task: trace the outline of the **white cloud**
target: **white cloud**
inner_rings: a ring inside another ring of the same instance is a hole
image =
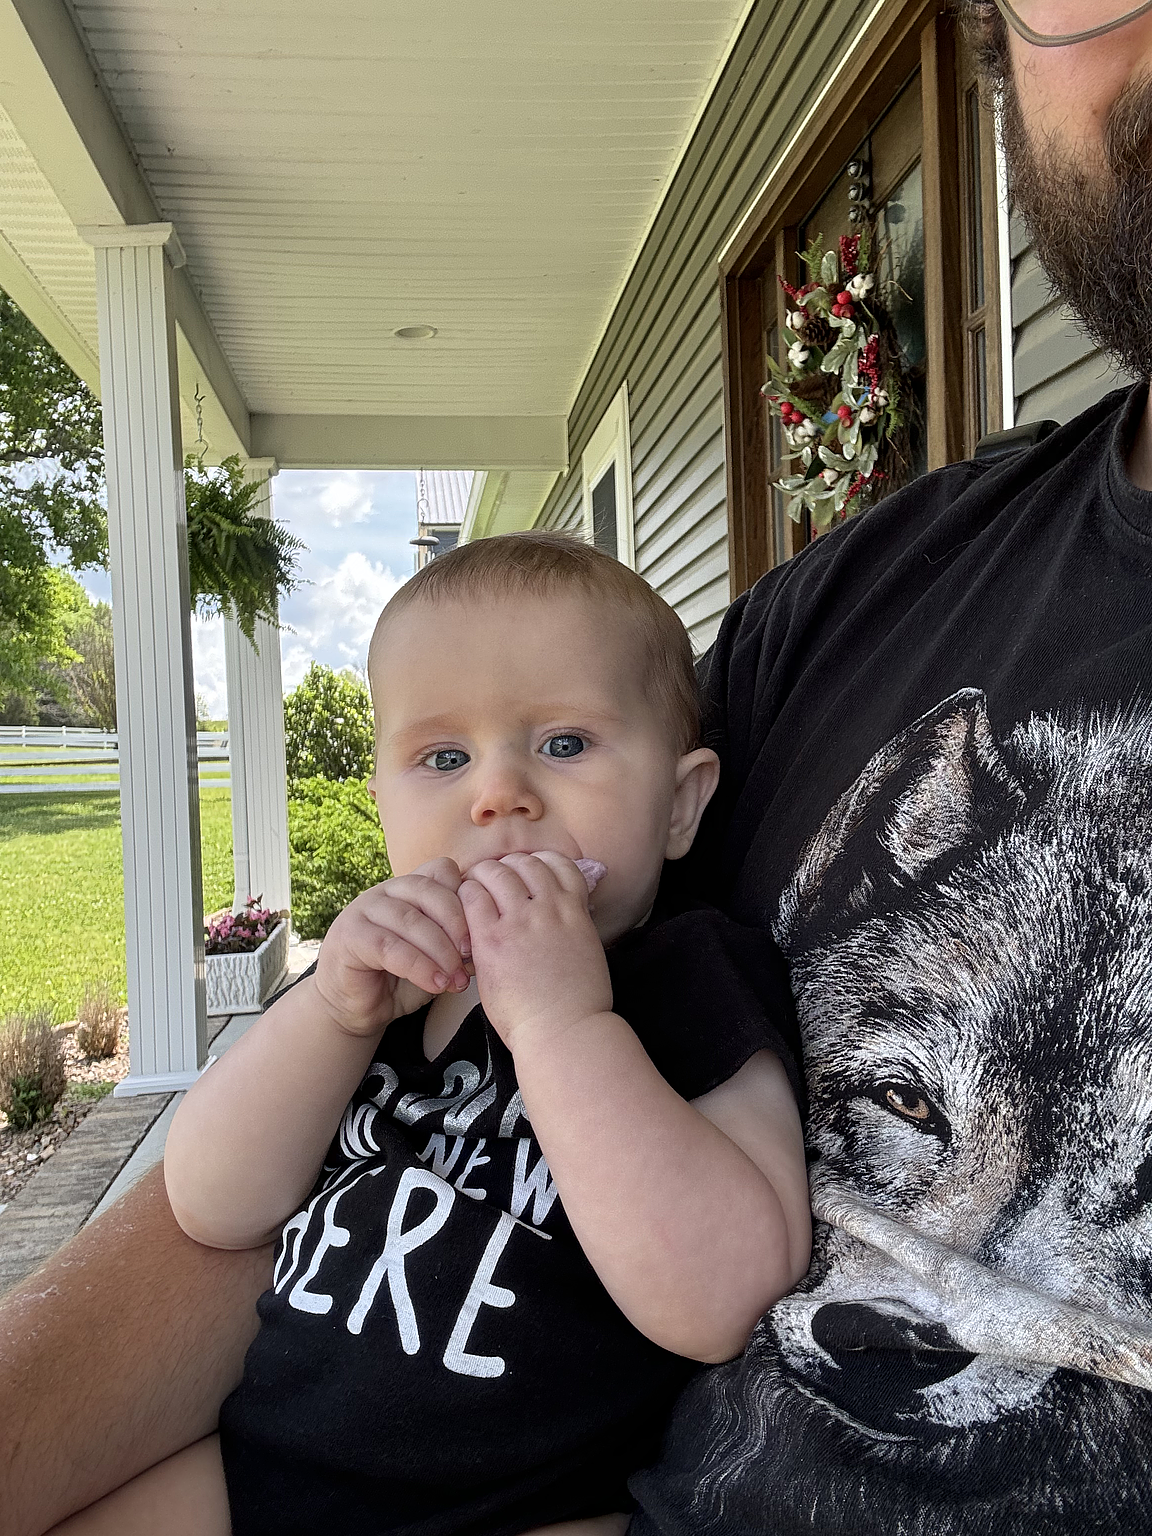
[[[313,659],[335,668],[364,665],[368,642],[378,613],[414,566],[410,540],[416,533],[416,477],[412,471],[283,471],[273,482],[273,511],[307,546],[299,564],[303,584],[281,604],[282,671],[285,691],[298,684]],[[222,620],[206,621],[193,617],[192,634],[195,686],[214,718],[224,716],[227,709]],[[110,584],[105,572],[85,572],[82,578],[92,600],[110,601]]]
[[[405,579],[394,575],[391,568],[364,555],[361,551],[351,551],[336,568],[317,566],[311,583],[294,596],[290,618],[293,634],[283,635],[282,666],[285,691],[298,684],[313,659],[333,667],[364,666],[370,638],[380,611]]]
[[[339,472],[325,485],[318,498],[319,510],[329,520],[334,528],[367,521],[373,511],[372,486],[363,472]]]

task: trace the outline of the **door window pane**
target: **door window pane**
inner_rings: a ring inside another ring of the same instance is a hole
[[[879,289],[892,320],[903,366],[903,405],[909,438],[908,480],[927,472],[927,400],[924,219],[922,170],[919,161],[907,174],[878,211],[877,224]]]
[[[985,262],[982,189],[980,179],[980,169],[982,161],[981,142],[981,113],[978,87],[968,89],[965,100],[965,124],[968,141],[967,165],[969,172],[966,181],[969,233],[968,252],[970,308],[975,311],[985,304]]]
[[[988,385],[987,344],[986,330],[982,326],[973,336],[975,380],[975,441],[978,442],[989,430]]]
[[[927,427],[927,368],[923,183],[921,166],[922,116],[921,82],[918,71],[852,158],[866,165],[872,193],[871,208],[876,241],[876,264],[881,298],[892,320],[903,372],[902,400],[907,436],[897,444],[888,484],[879,488],[880,495],[926,472],[928,460]],[[838,237],[861,229],[850,222],[849,176],[846,167],[800,229],[800,247],[820,236],[826,249],[834,249]]]
[[[592,490],[593,541],[596,548],[616,558],[618,557],[617,510],[615,472],[615,463],[609,465]]]

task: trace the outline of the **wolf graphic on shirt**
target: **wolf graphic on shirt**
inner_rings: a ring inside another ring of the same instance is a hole
[[[1036,717],[997,743],[980,692],[967,689],[946,700],[880,751],[835,805],[804,853],[781,902],[775,934],[790,964],[811,1102],[807,1134],[816,1235],[809,1277],[764,1318],[743,1358],[707,1375],[693,1391],[714,1432],[692,1514],[691,1529],[919,1536],[1152,1532],[1152,710],[1068,722]]]

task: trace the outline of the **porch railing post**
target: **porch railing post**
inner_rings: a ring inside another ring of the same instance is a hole
[[[231,771],[235,906],[240,908],[248,897],[260,897],[264,905],[278,911],[290,907],[286,780],[280,641],[279,631],[268,622],[257,622],[253,647],[232,618],[225,619],[225,649]],[[274,459],[252,459],[246,464],[246,474],[260,482],[263,490],[254,510],[265,516],[271,516],[271,479],[277,470]]]
[[[123,852],[131,1070],[116,1094],[162,1092],[185,1088],[194,1081],[206,1058],[206,1041],[200,831],[185,513],[171,272],[183,259],[170,224],[84,229],[96,255],[100,364],[107,479]]]

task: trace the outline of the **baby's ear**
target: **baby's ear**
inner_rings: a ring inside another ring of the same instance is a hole
[[[665,858],[674,860],[683,857],[690,849],[704,811],[717,787],[720,773],[720,764],[716,753],[710,749],[699,748],[681,757],[677,763],[674,794]]]

